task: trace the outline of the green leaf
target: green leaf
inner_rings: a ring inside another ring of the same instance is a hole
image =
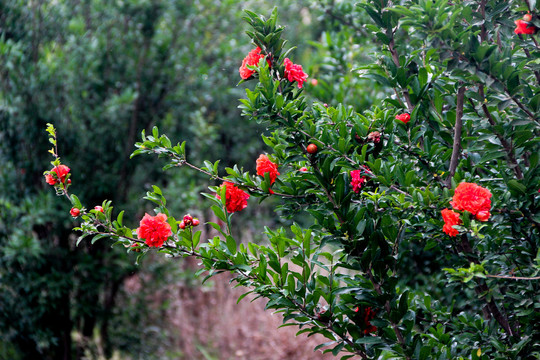
[[[226,244],[227,248],[232,255],[236,254],[237,250],[237,245],[235,239],[231,236],[227,235],[226,238]]]

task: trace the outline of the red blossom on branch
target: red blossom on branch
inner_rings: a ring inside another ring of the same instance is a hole
[[[448,235],[452,237],[457,236],[460,232],[456,229],[452,227],[455,225],[461,225],[460,214],[449,209],[443,209],[441,212],[443,219],[445,223],[443,227],[443,231]]]
[[[262,153],[256,161],[256,168],[257,174],[264,177],[265,173],[269,173],[270,182],[272,185],[275,181],[275,180],[280,174],[277,169],[277,164],[276,164],[269,160],[268,156],[263,154]]]
[[[240,211],[247,207],[247,199],[251,196],[245,192],[237,187],[231,182],[225,182],[221,185],[221,189],[224,185],[226,188],[226,206],[228,213],[232,213]],[[218,193],[217,198],[219,199],[221,198]]]
[[[351,178],[351,183],[350,183],[355,193],[359,193],[363,185],[367,180],[367,177],[361,175],[365,175],[369,172],[370,172],[368,168],[362,168],[364,169],[354,170],[350,172]]]
[[[255,72],[255,70],[251,70],[246,66],[254,66],[258,65],[261,58],[265,58],[261,51],[260,47],[257,48],[249,52],[247,56],[243,59],[242,64],[239,69],[240,77],[245,80],[250,78]]]
[[[395,117],[396,119],[401,121],[406,124],[410,121],[410,114],[406,113],[402,113],[404,114],[396,115]]]
[[[478,220],[485,221],[489,218],[489,211],[491,207],[491,201],[490,199],[492,195],[489,190],[474,183],[461,182],[455,190],[453,198],[450,203],[454,209],[462,211],[467,211],[474,215],[480,214]]]
[[[140,239],[144,239],[146,244],[151,247],[161,247],[168,237],[172,235],[171,226],[167,222],[167,215],[160,213],[153,217],[146,213],[140,222],[140,227],[135,231]]]
[[[534,34],[536,33],[538,29],[531,23],[530,23],[520,19],[515,21],[516,27],[515,31],[514,29],[515,34]]]
[[[70,168],[65,165],[59,165],[57,166],[52,168],[49,173],[45,175],[45,179],[48,184],[50,185],[54,185],[59,182],[64,183],[67,175],[69,174],[70,170]]]
[[[289,58],[285,58],[284,62],[285,68],[285,75],[290,82],[298,81],[298,88],[302,88],[303,86],[303,82],[307,80],[308,75],[304,72],[302,67],[303,66],[292,63],[292,62]]]

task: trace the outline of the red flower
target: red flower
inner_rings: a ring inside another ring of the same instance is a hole
[[[80,214],[80,209],[73,207],[70,211],[71,216],[75,218],[79,216]]]
[[[350,183],[355,193],[359,193],[363,185],[367,180],[368,179],[364,176],[361,175],[370,172],[368,168],[365,167],[359,170],[354,170],[350,172],[351,178],[351,183]]]
[[[298,170],[301,172],[307,172],[308,171],[307,167],[302,167]]]
[[[285,68],[285,75],[290,82],[298,81],[298,88],[302,88],[303,86],[303,82],[307,80],[308,74],[304,73],[301,65],[298,65],[291,62],[289,58],[285,58],[284,62]]]
[[[240,211],[247,207],[247,199],[251,196],[245,192],[237,187],[232,183],[228,182],[224,182],[220,187],[226,186],[226,207],[228,212],[232,213]],[[219,195],[216,196],[220,199]]]
[[[459,234],[459,231],[456,229],[452,227],[455,225],[461,225],[460,214],[449,209],[443,209],[441,212],[443,219],[445,223],[443,227],[443,231],[448,235],[453,237]]]
[[[277,165],[271,161],[269,159],[267,155],[261,154],[257,160],[256,161],[256,166],[257,174],[264,177],[265,173],[269,173],[270,182],[272,185],[275,181],[276,177],[280,174],[277,169]]]
[[[251,77],[255,71],[246,67],[249,66],[254,66],[258,65],[261,58],[265,58],[263,54],[261,54],[261,50],[258,46],[257,48],[249,52],[247,56],[243,59],[241,67],[240,66],[239,71],[241,78],[245,80]]]
[[[50,170],[49,174],[45,175],[46,182],[50,185],[54,185],[58,182],[64,183],[66,178],[66,177],[70,171],[70,168],[65,165],[59,165]]]
[[[396,115],[395,117],[396,119],[401,121],[406,124],[410,121],[410,115],[407,113],[402,113],[404,114]]]
[[[376,313],[371,307],[366,307],[363,312],[362,317],[362,325],[364,328],[364,334],[366,335],[373,332],[377,331],[377,327],[373,326],[370,322],[375,317]],[[358,306],[353,310],[357,313],[361,310]]]
[[[479,212],[489,212],[491,206],[491,201],[490,199],[492,195],[489,190],[473,183],[462,182],[456,187],[451,204],[456,210],[467,211],[476,216]],[[483,213],[480,217],[485,218],[486,215]]]
[[[526,22],[520,19],[515,21],[516,27],[517,28],[513,31],[517,34],[535,34],[537,31],[537,27],[532,24],[528,22]]]
[[[167,222],[167,215],[160,213],[153,217],[148,214],[145,215],[140,222],[140,227],[135,231],[140,239],[144,239],[147,245],[151,247],[161,247],[168,237],[172,235],[171,226]]]

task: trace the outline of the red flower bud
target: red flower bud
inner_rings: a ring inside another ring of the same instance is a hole
[[[196,218],[194,218],[192,222],[192,224],[194,227],[199,225],[200,223],[200,221]]]
[[[307,167],[302,167],[298,170],[301,172],[307,172],[308,171]]]
[[[526,14],[523,16],[523,20],[527,22],[530,22],[532,19],[532,15],[530,14]]]
[[[73,207],[70,211],[71,216],[75,218],[79,216],[80,214],[80,209]]]
[[[306,149],[308,153],[313,154],[317,153],[318,149],[318,147],[314,144],[312,143],[308,145]]]
[[[102,213],[104,213],[104,209],[100,206],[95,206],[94,209]]]
[[[184,230],[186,227],[186,225],[184,221],[181,221],[179,225],[180,229]]]
[[[183,221],[186,226],[191,226],[193,221],[193,217],[190,215],[188,214],[183,217]]]
[[[491,215],[489,211],[479,211],[476,215],[476,219],[483,222],[487,221],[490,217]]]

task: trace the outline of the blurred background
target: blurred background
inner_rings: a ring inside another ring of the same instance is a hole
[[[335,1],[101,0],[1,0],[0,5],[0,359],[317,359],[330,358],[312,350],[325,339],[293,336],[298,329],[279,328],[281,315],[263,311],[264,301],[249,302],[249,297],[236,306],[241,289],[231,290],[227,276],[217,276],[204,284],[193,275],[197,268],[196,262],[151,255],[135,266],[135,255],[102,240],[92,245],[86,240],[75,248],[74,221],[69,214],[70,203],[58,197],[44,180],[42,172],[51,168],[46,123],[56,126],[62,162],[71,168],[72,190],[88,209],[110,199],[116,209],[125,209],[124,222],[135,228],[145,212],[151,212],[152,206],[141,198],[153,183],[161,187],[176,218],[188,213],[203,220],[209,218],[200,193],[216,183],[183,168],[162,172],[163,161],[146,156],[128,160],[141,131],[157,126],[175,142],[188,141],[189,158],[194,164],[221,159],[222,167],[237,164],[252,172],[258,155],[267,151],[259,136],[266,128],[241,117],[236,105],[251,82],[238,86],[238,67],[252,47],[241,15],[244,8],[267,15],[277,3],[285,38],[298,48],[291,57],[311,76],[305,86],[309,99],[335,105],[342,102],[360,111],[384,95],[351,72],[353,67],[368,62],[372,46],[362,27],[365,17],[356,10],[352,1]],[[236,214],[237,234],[243,241],[264,241],[258,230],[263,225],[275,226],[288,222],[273,213],[271,199]]]

